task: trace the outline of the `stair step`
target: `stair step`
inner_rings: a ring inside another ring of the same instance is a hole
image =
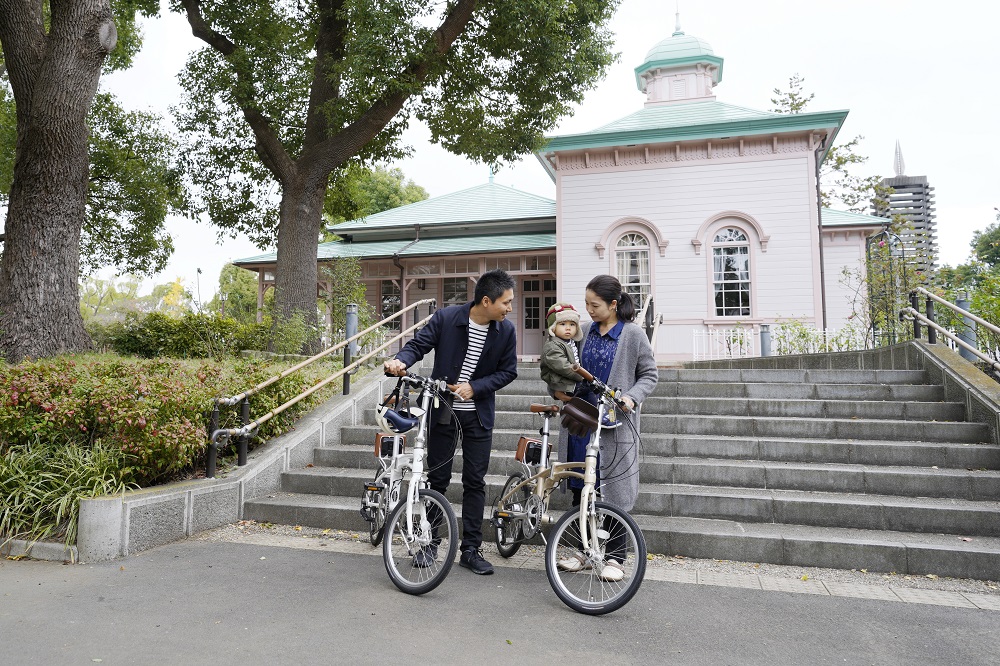
[[[635,513],[635,517],[644,534],[649,552],[692,557],[845,569],[865,569],[869,571],[919,575],[932,574],[951,577],[1000,580],[1000,537],[973,537],[952,533],[933,534],[765,523],[654,515]],[[256,521],[358,531],[363,536],[369,525],[359,514],[360,497],[328,497],[282,494],[246,502],[243,518]],[[493,536],[490,527],[484,520],[483,533],[487,541]]]
[[[684,382],[747,383],[866,384],[924,384],[927,378],[924,370],[879,370],[779,369],[722,369],[674,368],[659,370],[659,383]],[[529,381],[540,380],[540,368],[536,365],[531,367],[523,366],[519,367],[517,381]]]

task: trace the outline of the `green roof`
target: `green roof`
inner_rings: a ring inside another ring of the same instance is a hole
[[[359,242],[335,241],[319,244],[317,256],[319,261],[351,257],[366,259],[390,257],[398,253],[401,257],[468,254],[538,250],[556,248],[555,233],[526,233],[522,234],[489,235],[434,238],[416,241],[411,240],[372,242]],[[238,265],[267,264],[276,262],[276,252],[236,260],[232,263]]]
[[[717,75],[713,77],[716,83],[722,80],[723,59],[715,55],[711,46],[705,41],[695,36],[687,35],[682,32],[676,32],[671,36],[661,41],[652,47],[648,52],[643,63],[634,69],[636,82],[641,91],[641,75],[647,71],[658,68],[671,68],[690,64],[703,63],[710,63],[716,65],[718,69]]]
[[[781,114],[755,110],[715,101],[653,105],[590,132],[551,137],[543,152],[578,150],[691,140],[699,140],[806,131],[823,128],[835,128],[827,146],[831,144],[847,116],[848,110],[791,114]]]
[[[823,227],[832,226],[882,226],[889,222],[887,219],[875,216],[844,211],[836,210],[824,207],[821,214],[821,222]]]
[[[403,206],[355,220],[328,227],[332,232],[342,235],[359,231],[388,229],[400,227],[413,228],[416,224],[422,227],[477,222],[555,218],[557,204],[553,200],[491,182],[486,184]]]

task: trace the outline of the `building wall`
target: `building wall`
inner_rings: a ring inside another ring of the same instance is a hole
[[[854,309],[853,301],[857,297],[856,290],[860,284],[859,279],[863,274],[865,263],[865,235],[857,232],[829,234],[824,234],[823,250],[827,309],[827,327],[831,329],[839,329],[848,324],[848,320]],[[844,272],[846,268],[849,274],[845,279]],[[862,303],[859,296],[858,308]]]
[[[815,192],[809,153],[747,159],[714,160],[697,164],[646,165],[581,173],[558,172],[557,258],[560,299],[582,304],[585,285],[594,275],[605,272],[615,274],[614,249],[617,233],[608,236],[603,260],[595,246],[612,226],[624,218],[647,220],[667,243],[662,257],[654,242],[651,254],[652,288],[656,312],[665,315],[657,345],[659,358],[691,358],[691,329],[755,324],[793,316],[813,325],[817,318],[815,227]],[[751,241],[752,314],[748,318],[716,318],[712,293],[711,243],[716,231],[733,223],[745,230]],[[700,252],[691,241],[700,240]],[[735,215],[719,217],[728,211]]]

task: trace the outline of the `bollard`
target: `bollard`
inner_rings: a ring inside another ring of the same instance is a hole
[[[929,321],[933,323],[934,321],[934,306],[933,301],[930,297],[926,297],[926,316]],[[928,325],[928,342],[934,345],[937,341],[937,330]]]
[[[247,464],[247,459],[249,435],[244,434],[239,437],[238,442],[238,458],[237,462],[238,466],[243,466]],[[248,398],[244,398],[241,404],[241,424],[243,428],[249,423],[250,405]]]
[[[963,317],[963,322],[964,326],[959,332],[957,337],[974,348],[978,348],[977,339],[977,324],[970,317]],[[967,292],[959,292],[956,299],[956,306],[966,312],[970,312],[970,305]],[[958,350],[962,357],[971,362],[978,362],[979,360],[972,352],[960,346]]]
[[[919,312],[919,302],[917,293],[915,291],[910,293],[910,306],[915,312]],[[913,319],[913,338],[919,341],[921,335],[919,318],[915,317]]]
[[[761,356],[766,357],[771,356],[771,343],[770,326],[767,324],[760,324],[760,338]]]
[[[358,307],[355,303],[346,305],[346,312],[345,339],[349,339],[357,334],[358,326]],[[358,346],[357,341],[353,341],[344,347],[344,356],[343,367],[346,368],[351,364],[353,356],[357,354]],[[342,392],[345,396],[350,394],[350,373],[343,374],[343,390]]]

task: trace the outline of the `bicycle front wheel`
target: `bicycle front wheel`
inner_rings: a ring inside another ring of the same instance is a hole
[[[615,506],[602,502],[595,502],[596,520],[596,533],[592,533],[590,518],[586,520],[587,525],[581,526],[579,507],[574,507],[561,517],[550,534],[545,555],[545,568],[549,582],[557,596],[571,608],[583,614],[594,615],[606,614],[624,606],[638,591],[645,573],[647,553],[643,535],[632,517]],[[590,549],[587,553],[581,551],[583,529],[587,530]]]
[[[418,595],[431,591],[443,582],[453,565],[458,545],[458,528],[454,510],[444,496],[434,490],[421,489],[416,503],[411,506],[404,497],[389,513],[384,530],[383,559],[389,577],[400,590],[409,594]],[[411,518],[412,530],[408,527],[408,514]]]
[[[517,552],[523,539],[522,518],[511,518],[495,517],[495,537],[498,553],[505,558],[510,558]],[[522,486],[517,492],[498,506],[499,511],[512,513],[523,512],[526,507],[530,492],[527,486]],[[516,487],[523,482],[525,478],[523,474],[518,472],[510,476],[504,486],[500,496],[502,498],[506,497]]]

